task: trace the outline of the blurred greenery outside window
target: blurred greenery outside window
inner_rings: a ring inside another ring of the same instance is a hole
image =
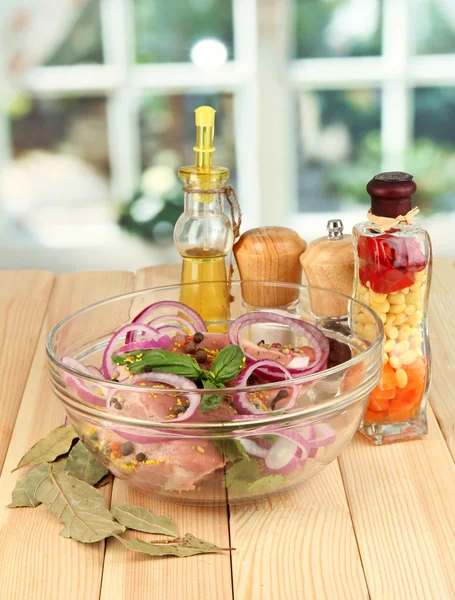
[[[380,86],[371,88],[359,86],[354,89],[318,89],[291,93],[297,134],[296,158],[298,191],[296,206],[299,212],[343,210],[367,202],[364,185],[381,167],[381,110],[383,93]],[[216,162],[231,169],[231,182],[236,182],[235,161],[234,93],[188,91],[156,95],[145,91],[139,99],[139,126],[141,182],[134,195],[123,205],[120,222],[126,228],[150,240],[167,240],[182,207],[183,195],[176,174],[178,166],[192,162],[194,139],[193,111],[199,104],[211,104],[217,109]],[[36,148],[77,155],[105,177],[110,178],[108,131],[109,123],[106,97],[45,97],[24,95],[16,99],[10,110],[14,156]],[[216,39],[225,46],[227,60],[234,60],[234,35],[232,0],[180,0],[173,2],[158,0],[134,0],[134,40],[131,53],[136,64],[191,63],[194,46],[203,39]],[[419,186],[419,205],[426,211],[452,210],[455,185],[455,87],[417,87],[409,89],[412,109],[411,127],[413,134],[405,156],[405,166],[414,174]],[[380,57],[382,53],[383,0],[296,0],[290,25],[294,40],[291,59],[329,59],[339,57]],[[48,60],[46,66],[69,66],[83,64],[104,64],[101,0],[89,0],[70,35]],[[417,4],[412,25],[413,54],[455,54],[455,23],[444,14],[442,0],[415,0]]]

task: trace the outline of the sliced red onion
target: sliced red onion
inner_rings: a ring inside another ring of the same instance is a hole
[[[113,373],[116,367],[111,358],[116,350],[116,345],[121,339],[129,334],[140,332],[147,334],[151,338],[155,338],[160,335],[156,330],[143,323],[137,324],[133,323],[124,326],[117,330],[110,340],[103,354],[102,367],[102,371],[106,379],[112,379]],[[126,342],[128,344],[127,339]]]
[[[174,329],[178,328],[179,329],[186,327],[189,331],[190,335],[194,335],[198,331],[194,325],[186,319],[177,315],[162,315],[149,322],[150,326],[159,330],[164,327],[168,328],[171,327]],[[179,327],[173,323],[178,323],[184,327]],[[169,323],[170,320],[172,323]]]
[[[71,375],[63,374],[63,377],[67,385],[75,389],[80,399],[94,405],[101,406],[105,406],[106,390],[104,387],[90,384],[82,379],[77,378]],[[62,363],[82,374],[86,375],[93,376],[93,372],[87,367],[75,359],[69,356],[62,357]]]
[[[313,445],[313,442],[316,438],[316,433],[314,428],[312,425],[307,428],[306,429],[304,434],[303,437],[310,443],[311,449],[308,455],[308,458],[314,458],[316,455],[318,451],[317,447]]]
[[[259,457],[264,459],[267,454],[268,450],[260,445],[254,441],[246,438],[236,438],[242,445],[245,450],[249,455]]]
[[[133,319],[132,323],[142,323],[151,318],[156,311],[165,308],[172,308],[182,315],[187,320],[191,322],[196,329],[196,331],[203,332],[207,330],[204,322],[198,313],[182,303],[175,301],[160,301],[150,305],[145,308]],[[126,339],[126,343],[130,343],[136,340],[136,332],[131,332]]]
[[[293,378],[290,372],[280,364],[268,359],[264,359],[255,362],[251,364],[242,371],[236,380],[235,387],[246,387],[248,379],[255,370],[271,367],[282,372],[285,380],[292,380]],[[248,392],[239,392],[234,395],[233,402],[237,412],[245,414],[269,414],[274,411],[265,411],[254,406],[248,399]],[[280,410],[287,410],[291,408],[295,405],[298,392],[297,386],[289,385],[292,391],[285,407],[280,407]]]
[[[189,405],[184,413],[180,413],[172,422],[177,422],[186,421],[192,418],[195,414],[200,404],[201,399],[196,384],[188,378],[170,373],[165,373],[156,372],[152,373],[143,373],[132,376],[128,383],[133,386],[139,385],[142,383],[150,383],[150,386],[141,386],[139,390],[149,391],[154,388],[153,383],[164,383],[173,387],[168,389],[165,392],[173,392],[172,388],[185,390],[185,394],[189,401]],[[112,389],[109,393],[106,399],[106,407],[109,412],[113,412],[113,408],[111,405],[111,399],[117,394],[119,394],[119,389]],[[192,391],[187,393],[186,390],[196,390]],[[163,392],[163,388],[158,391]]]
[[[93,365],[87,365],[87,368],[94,376],[104,380],[105,379],[103,374],[99,368]]]
[[[329,425],[325,423],[322,423],[313,425],[314,432],[315,436],[311,441],[312,446],[315,448],[319,448],[324,447],[330,445],[334,443],[336,439],[336,431]]]
[[[287,326],[296,331],[306,338],[311,343],[315,353],[315,359],[311,364],[301,368],[297,368],[288,366],[288,370],[292,375],[296,377],[317,372],[323,368],[327,361],[329,353],[329,343],[327,338],[317,327],[302,320],[283,316],[274,312],[256,312],[248,313],[236,319],[231,325],[228,332],[231,343],[240,345],[249,358],[254,359],[254,357],[247,353],[241,342],[240,335],[241,330],[246,326],[256,323],[275,323]],[[280,363],[274,362],[273,366],[276,370]]]
[[[138,350],[143,350],[143,351],[155,349],[161,349],[166,348],[172,345],[172,340],[168,335],[163,335],[159,337],[154,339],[148,339],[130,343],[118,348],[117,353],[121,354]]]
[[[269,450],[265,458],[265,464],[270,471],[277,472],[281,474],[286,475],[293,471],[301,462],[307,459],[311,450],[309,442],[299,434],[293,431],[276,432],[278,438]]]

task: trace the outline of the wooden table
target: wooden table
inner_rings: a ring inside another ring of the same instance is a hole
[[[175,519],[181,530],[237,550],[219,555],[203,555],[182,559],[154,559],[128,551],[114,539],[89,546],[59,537],[60,523],[44,508],[6,509],[13,487],[22,473],[10,473],[20,458],[32,444],[62,422],[64,414],[49,386],[44,344],[47,333],[56,322],[79,307],[113,295],[178,280],[178,269],[170,266],[155,267],[137,272],[84,272],[59,276],[43,271],[5,271],[0,276],[0,363],[3,369],[0,390],[0,510],[0,599],[5,600],[220,600],[305,599],[454,600],[455,596],[455,342],[455,270],[449,259],[436,260],[432,292],[431,320],[434,376],[429,414],[429,434],[424,440],[379,447],[372,446],[359,433],[340,458],[311,481],[291,493],[243,507],[204,509],[168,504],[128,488],[120,479],[101,490],[111,505],[126,503],[138,504]]]

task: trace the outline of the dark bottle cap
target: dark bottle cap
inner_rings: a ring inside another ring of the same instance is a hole
[[[405,215],[412,207],[412,196],[415,192],[417,187],[414,181],[412,175],[402,172],[387,172],[378,174],[367,184],[366,189],[371,198],[371,211],[373,215],[385,217],[395,218],[401,215]]]

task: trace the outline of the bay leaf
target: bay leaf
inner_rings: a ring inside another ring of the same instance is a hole
[[[187,534],[183,539],[182,543],[178,544],[157,544],[146,542],[136,538],[132,540],[128,540],[117,535],[114,536],[130,550],[146,554],[157,557],[168,556],[186,557],[199,554],[220,552],[221,550],[218,546],[202,540],[195,538],[191,534]]]
[[[22,479],[17,482],[15,488],[12,493],[12,501],[8,506],[9,508],[20,507],[35,507],[42,503],[35,498],[35,492],[38,485],[45,479],[47,479],[50,466],[48,463],[43,463],[33,469]]]
[[[93,485],[97,483],[109,473],[108,469],[102,464],[91,454],[81,440],[71,450],[68,457],[65,468],[66,473],[90,484]]]
[[[71,425],[62,425],[51,431],[46,437],[40,440],[23,456],[18,465],[13,471],[14,471],[26,466],[33,466],[45,462],[51,462],[60,456],[69,452],[73,443],[79,436],[74,430]]]
[[[127,528],[143,532],[167,535],[175,537],[179,535],[178,529],[176,525],[169,517],[165,516],[156,515],[147,509],[141,507],[124,504],[110,510],[117,521],[118,521]]]
[[[57,517],[64,526],[60,533],[63,537],[71,538],[84,543],[94,543],[113,535],[125,531],[124,527],[116,522],[109,511],[103,497],[100,492],[88,484],[49,465],[48,470],[48,476],[36,487],[35,498],[47,506]]]

